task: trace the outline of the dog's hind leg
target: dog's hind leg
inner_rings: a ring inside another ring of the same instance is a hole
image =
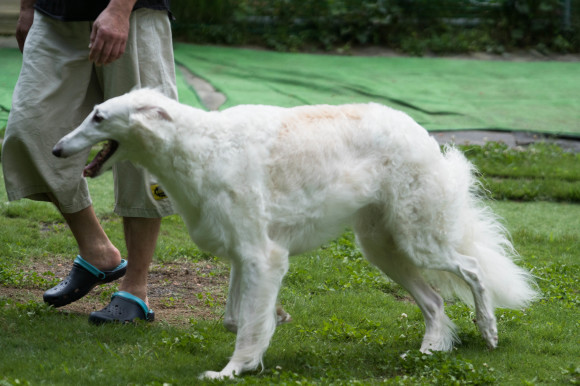
[[[441,297],[426,281],[420,271],[404,253],[397,250],[393,241],[387,233],[370,231],[367,225],[362,225],[356,230],[357,239],[366,258],[409,292],[415,300],[421,310],[424,317],[426,329],[421,348],[421,352],[440,351],[449,351],[458,340],[456,333],[456,327],[444,312],[444,303]]]
[[[237,320],[237,338],[234,352],[229,362],[221,372],[207,371],[201,377],[216,379],[228,378],[256,368],[261,364],[262,357],[268,346],[275,329],[277,320],[276,311],[276,302],[281,282],[288,268],[288,252],[270,242],[268,250],[264,253],[255,248],[252,255],[249,251],[239,256],[239,264],[235,269],[239,271],[235,274],[239,276],[238,292],[235,296],[238,304],[229,308],[230,312],[237,312],[237,316],[231,316],[232,320]]]
[[[495,315],[494,314],[494,307],[487,288],[484,284],[484,277],[480,266],[476,258],[464,255],[454,251],[450,253],[449,264],[436,268],[453,273],[465,281],[471,289],[475,305],[477,324],[481,334],[487,343],[488,347],[492,349],[496,347],[498,342],[498,335]]]

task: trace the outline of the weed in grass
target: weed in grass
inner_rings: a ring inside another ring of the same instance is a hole
[[[161,304],[165,307],[167,308],[171,308],[175,307],[177,300],[178,302],[178,297],[176,296],[169,296],[171,297],[167,297],[161,300]]]
[[[408,344],[408,342],[416,341],[421,342],[424,332],[424,326],[422,314],[421,314],[416,310],[412,314],[402,313],[397,319],[397,325],[396,336],[394,337],[394,341],[403,345]]]
[[[112,282],[114,283],[110,283],[105,286],[101,286],[101,291],[99,294],[99,298],[101,302],[101,303],[105,304],[109,302],[111,300],[112,296],[115,292],[119,291],[119,283],[117,282]]]
[[[59,283],[59,281],[51,271],[40,273],[32,271],[32,272],[20,269],[16,266],[0,262],[0,286],[8,286],[18,288],[49,288]]]
[[[23,318],[30,319],[37,318],[41,319],[44,315],[53,314],[56,312],[54,308],[42,302],[37,302],[31,301],[24,303],[19,303],[15,302],[10,299],[6,298],[0,298],[0,308],[10,308],[12,313],[19,318]]]
[[[563,375],[567,378],[569,384],[577,385],[580,384],[580,365],[569,365],[569,366],[565,368],[561,368],[561,371]]]
[[[202,331],[195,330],[179,334],[180,336],[170,335],[165,331],[162,332],[162,337],[160,341],[158,341],[157,346],[170,350],[178,350],[190,353],[198,353],[201,351],[206,351],[207,347],[206,343],[206,339]]]
[[[206,293],[199,293],[196,295],[199,300],[204,302],[205,305],[209,307],[213,308],[217,306],[216,300],[212,294],[208,292],[204,292]]]
[[[157,254],[159,257],[158,262],[163,263],[184,259],[196,261],[205,260],[211,260],[212,256],[201,252],[194,244],[186,242],[184,243],[167,245],[167,241],[162,239],[157,247]],[[189,245],[182,245],[184,244],[191,244]]]
[[[498,329],[503,327],[508,328],[513,327],[517,327],[521,326],[525,324],[529,324],[529,318],[525,310],[519,310],[500,309],[496,313],[498,324]]]
[[[346,231],[345,233],[322,248],[325,257],[330,257],[336,260],[337,264],[332,268],[341,274],[332,277],[339,280],[331,279],[327,279],[317,287],[322,291],[334,291],[348,289],[365,289],[372,288],[377,289],[385,293],[391,294],[400,299],[409,299],[409,295],[368,262],[356,245],[354,239],[355,237],[353,231]]]
[[[31,385],[31,383],[24,379],[19,378],[15,378],[5,377],[1,379],[0,380],[0,386],[18,386],[22,385],[24,386]]]
[[[300,334],[304,334],[334,341],[354,342],[359,344],[374,343],[380,346],[384,345],[386,341],[380,329],[381,324],[365,318],[360,319],[356,325],[348,323],[335,315],[332,315],[330,319],[323,322],[323,326],[319,329],[315,328],[310,328],[303,325],[298,325],[298,330]]]
[[[564,308],[575,310],[580,306],[580,288],[577,281],[580,276],[580,264],[577,256],[578,252],[577,246],[580,241],[580,235],[572,233],[551,232],[547,234],[540,234],[523,229],[513,233],[514,241],[519,247],[520,255],[527,257],[522,264],[535,276],[542,295],[539,304],[553,303]]]
[[[560,306],[571,309],[577,309],[580,305],[580,290],[578,284],[578,279],[580,276],[580,266],[576,265],[554,264],[550,264],[543,266],[529,267],[539,279],[538,282],[542,291],[543,296],[540,302],[542,303],[557,302]]]
[[[485,362],[480,366],[476,366],[472,361],[463,358],[456,353],[436,352],[429,355],[422,353],[416,349],[412,351],[408,351],[405,355],[391,359],[391,365],[400,375],[391,380],[389,383],[406,385],[417,384],[434,384],[457,385],[467,384],[480,385],[494,384],[497,380],[494,369]]]

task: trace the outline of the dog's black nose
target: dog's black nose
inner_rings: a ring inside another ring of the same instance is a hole
[[[61,147],[57,145],[53,148],[52,153],[53,155],[60,158],[62,154],[62,147]]]

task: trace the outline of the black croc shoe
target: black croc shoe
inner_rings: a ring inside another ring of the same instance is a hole
[[[43,298],[45,302],[55,307],[61,307],[71,303],[83,297],[97,285],[111,282],[120,278],[125,275],[127,263],[124,259],[114,270],[108,271],[100,271],[78,255],[73,264],[73,266],[68,276],[56,286],[50,289],[45,292]]]
[[[145,302],[139,298],[125,291],[120,291],[113,294],[110,303],[104,309],[90,313],[89,322],[95,324],[99,324],[115,322],[127,323],[137,320],[154,321],[154,312],[148,308]]]

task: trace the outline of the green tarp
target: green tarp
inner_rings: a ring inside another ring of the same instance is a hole
[[[517,130],[558,134],[580,135],[580,63],[554,62],[517,62],[422,58],[337,56],[288,53],[230,48],[177,44],[175,48],[176,60],[194,73],[210,82],[228,97],[227,106],[250,103],[290,106],[304,104],[333,104],[375,101],[405,111],[429,130],[483,129]]]
[[[405,111],[429,130],[492,129],[580,136],[580,62],[519,62],[424,58],[339,56],[287,53],[223,47],[175,44],[175,60],[198,76],[208,81],[228,98],[223,108],[240,104],[270,104],[284,106],[307,104],[334,104],[375,101]],[[17,50],[3,48],[0,52],[0,105],[9,109],[11,92],[17,76],[21,58]],[[179,72],[178,83],[181,101],[199,107],[198,98]],[[7,114],[0,112],[0,128],[4,125]]]
[[[13,49],[5,48],[0,50],[0,130],[5,126],[11,104],[12,92],[17,80],[20,71],[22,56],[18,49]]]

